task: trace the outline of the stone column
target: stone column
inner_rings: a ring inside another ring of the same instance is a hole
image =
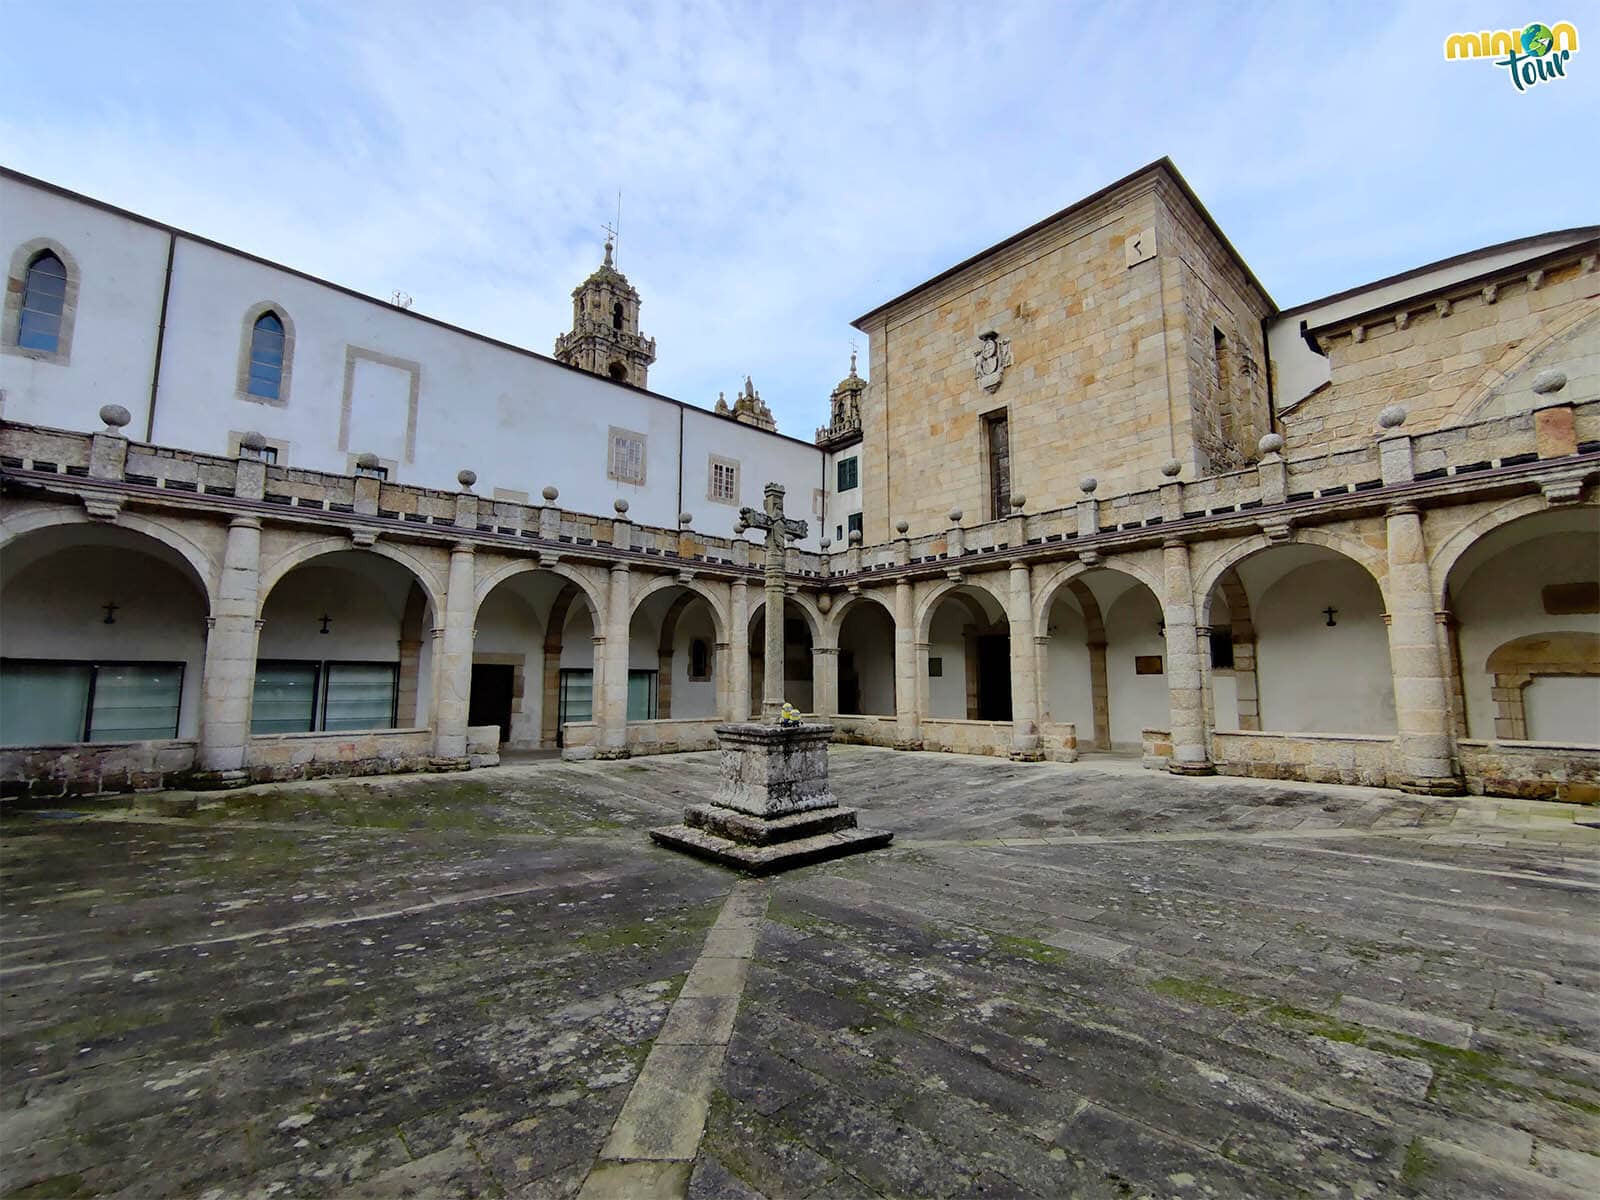
[[[785,605],[784,566],[783,550],[776,535],[769,534],[765,566],[765,600],[762,719],[776,721],[784,702],[785,670],[784,635]]]
[[[198,768],[216,784],[245,783],[251,707],[255,678],[258,635],[260,520],[254,517],[237,517],[230,521],[215,609],[209,619],[202,680]]]
[[[813,675],[813,709],[816,716],[825,719],[837,714],[838,707],[839,677],[839,650],[837,646],[812,646]]]
[[[1386,524],[1388,564],[1389,642],[1401,760],[1402,788],[1407,791],[1435,795],[1458,795],[1464,790],[1455,766],[1450,727],[1450,707],[1444,660],[1441,653],[1421,518],[1416,506],[1401,503],[1388,509]]]
[[[1202,671],[1199,652],[1188,545],[1175,537],[1163,543],[1165,594],[1163,598],[1167,657],[1166,670],[1168,684],[1173,754],[1168,769],[1177,774],[1215,774],[1207,749]]]
[[[727,678],[724,717],[729,723],[749,720],[750,708],[749,603],[747,582],[742,578],[736,578],[731,585],[729,636],[724,668]]]
[[[432,663],[434,704],[433,708],[435,757],[448,760],[465,759],[475,617],[475,560],[473,546],[465,541],[452,546],[442,631],[436,642]]]
[[[605,662],[596,689],[599,700],[599,720],[598,757],[618,758],[627,756],[627,731],[629,644],[631,610],[629,566],[625,563],[611,564],[605,616],[605,645],[600,654]]]
[[[1010,600],[1008,616],[1012,699],[1012,741],[1010,758],[1020,761],[1038,761],[1041,757],[1038,718],[1038,694],[1030,572],[1027,563],[1013,562],[1009,566]]]
[[[921,749],[920,725],[922,690],[918,676],[919,658],[926,657],[926,642],[920,657],[917,651],[913,586],[909,580],[901,579],[896,584],[894,612],[895,616],[896,730],[896,747],[902,749]]]
[[[1103,637],[1097,640],[1091,638],[1086,641],[1090,670],[1093,725],[1091,733],[1092,743],[1097,749],[1110,751],[1111,743],[1107,662],[1107,642]]]

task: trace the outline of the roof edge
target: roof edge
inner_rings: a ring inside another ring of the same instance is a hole
[[[1278,314],[1277,306],[1243,257],[1230,241],[1169,156],[1163,155],[1035,223],[974,254],[854,319],[850,324],[859,330],[863,323],[908,299],[958,274],[977,263],[1104,199],[1119,190],[1147,176],[1164,175],[1174,183],[1210,230],[1226,253],[1240,268],[1248,281],[1267,302],[1269,320]]]

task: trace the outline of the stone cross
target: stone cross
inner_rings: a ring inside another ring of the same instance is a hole
[[[783,513],[784,486],[770,481],[765,488],[764,510],[758,510],[747,507],[740,509],[740,520],[746,527],[766,530],[765,587],[765,635],[762,715],[767,719],[776,720],[784,702],[784,579],[786,542],[792,538],[804,538],[809,530],[805,521],[786,518]]]

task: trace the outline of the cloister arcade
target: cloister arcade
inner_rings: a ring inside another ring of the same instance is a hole
[[[1520,786],[1508,755],[1591,754],[1600,746],[1600,505],[1530,496],[1419,512],[1403,507],[1289,531],[1164,541],[1104,555],[1009,558],[977,568],[852,580],[791,579],[784,607],[784,698],[835,723],[843,740],[1070,761],[1083,752],[1138,754],[1151,766],[1181,758],[1199,770],[1409,784],[1413,762],[1446,761],[1433,785]],[[610,756],[710,747],[715,724],[761,712],[765,602],[754,570],[672,571],[590,555],[552,561],[490,545],[351,538],[245,517],[124,512],[100,521],[46,501],[14,504],[0,527],[0,596],[8,636],[0,683],[5,769],[77,748],[145,746],[179,771],[266,778],[367,769],[419,769],[484,760],[500,747]]]

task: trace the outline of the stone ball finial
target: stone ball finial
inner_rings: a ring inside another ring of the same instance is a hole
[[[689,512],[685,511],[678,514],[678,522],[680,526],[686,528],[692,524],[693,518],[693,514]]]
[[[475,472],[470,469],[462,469],[457,476],[458,482],[464,490],[471,490],[477,481],[477,476]]]
[[[1010,501],[1012,510],[1017,513],[1021,513],[1026,502],[1026,495],[1019,493],[1011,496]]]
[[[824,537],[820,539],[819,546],[821,551],[825,553],[830,549],[832,542],[830,538]]]
[[[547,485],[542,490],[541,495],[546,502],[553,502],[557,500],[559,495],[558,489],[553,485]]]
[[[1174,458],[1166,461],[1161,465],[1160,470],[1162,475],[1168,478],[1174,478],[1179,475],[1182,469],[1182,464],[1178,459]]]
[[[953,507],[948,514],[948,519],[954,524],[959,524],[963,518],[963,511],[957,507]]]
[[[1407,409],[1401,405],[1391,405],[1384,408],[1378,416],[1378,424],[1385,429],[1394,429],[1403,425],[1408,415]]]
[[[614,501],[613,506],[614,510],[620,515],[627,513],[630,506],[628,501],[624,498],[619,498]]]
[[[116,404],[107,404],[100,407],[98,415],[109,429],[119,429],[128,425],[131,421],[131,414],[126,407]]]
[[[240,450],[248,450],[254,452],[259,452],[265,449],[267,444],[263,435],[257,431],[251,430],[240,435],[239,442]]]
[[[863,540],[862,530],[850,530],[848,534],[848,541],[851,546],[860,546]]]
[[[358,469],[367,470],[378,469],[381,465],[381,460],[377,454],[370,452],[358,454],[355,461]]]
[[[1565,372],[1557,369],[1548,369],[1540,372],[1536,375],[1532,383],[1532,391],[1536,394],[1543,395],[1557,392],[1566,386],[1567,378]]]
[[[1280,434],[1274,433],[1264,434],[1259,440],[1258,445],[1259,452],[1264,455],[1280,453],[1283,448],[1284,440]]]
[[[907,520],[902,519],[895,524],[896,531],[903,536],[909,532],[909,524]]]
[[[1092,495],[1098,486],[1098,482],[1097,478],[1091,475],[1086,475],[1080,481],[1079,485],[1081,490],[1087,495]]]

